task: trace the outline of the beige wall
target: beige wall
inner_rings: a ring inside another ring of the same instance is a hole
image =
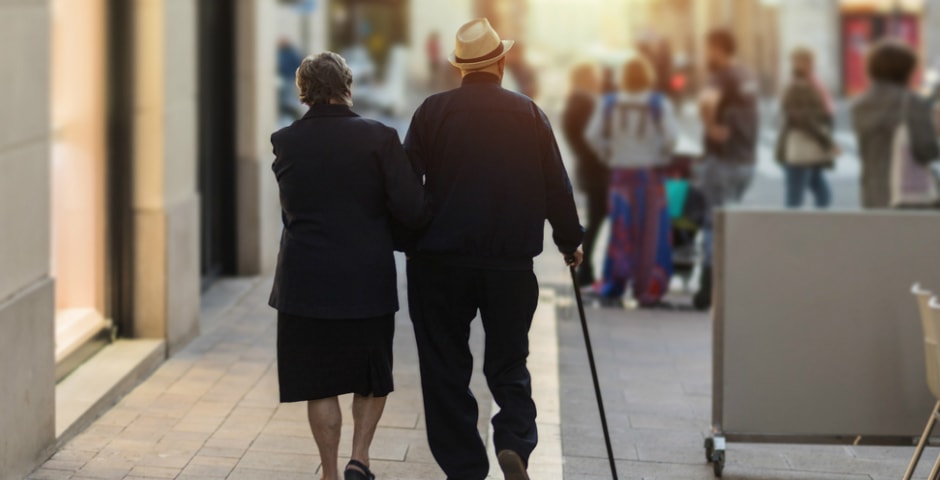
[[[940,28],[936,27],[940,24],[940,0],[927,0],[924,13],[922,26],[925,37],[925,46],[924,53],[926,62],[936,67],[940,68]]]
[[[0,470],[5,478],[21,478],[33,468],[54,443],[53,286],[49,274],[50,231],[48,66],[49,62],[49,9],[47,0],[22,0],[0,3],[0,71],[0,186],[0,333],[0,379],[4,380],[0,393]]]
[[[136,69],[134,132],[134,163],[135,281],[134,334],[139,337],[166,338],[171,351],[180,347],[197,333],[199,309],[199,199],[196,189],[197,156],[196,15],[195,0],[137,0],[135,13]]]
[[[428,59],[426,51],[426,42],[433,31],[439,32],[441,45],[442,61],[446,62],[446,56],[453,50],[454,37],[458,28],[465,23],[473,18],[473,5],[471,0],[412,0],[410,10],[410,41],[411,51],[409,57],[409,68],[411,77],[416,80],[426,82],[429,77]]]
[[[237,42],[236,88],[237,104],[236,139],[238,191],[237,220],[238,244],[238,269],[240,274],[272,273],[276,262],[281,224],[277,188],[270,166],[273,159],[270,137],[276,126],[275,92],[276,88],[275,63],[277,5],[274,0],[237,0]]]
[[[839,6],[837,0],[790,0],[785,2],[780,2],[780,57],[779,80],[782,84],[788,80],[791,70],[789,54],[794,48],[799,46],[811,48],[815,52],[817,74],[822,82],[833,92],[839,92],[841,84],[841,70],[839,20]]]
[[[52,0],[51,5],[51,61],[52,191],[53,276],[57,281],[56,302],[57,310],[70,308],[93,309],[100,315],[104,309],[105,182],[106,78],[106,16],[104,0]]]

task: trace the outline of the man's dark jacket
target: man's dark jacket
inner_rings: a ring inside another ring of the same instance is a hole
[[[269,304],[283,313],[325,319],[369,318],[393,313],[399,308],[391,226],[393,220],[414,228],[422,226],[431,215],[420,179],[407,159],[395,130],[374,121],[361,118],[344,105],[314,105],[305,116],[272,136],[275,158],[272,166],[278,183],[284,224],[275,280]]]
[[[532,259],[542,251],[545,219],[552,224],[556,244],[563,253],[574,253],[582,241],[583,230],[579,222],[570,183],[550,125],[545,115],[530,98],[502,89],[495,74],[476,73],[466,76],[460,88],[429,97],[416,111],[405,141],[405,148],[416,169],[425,176],[425,186],[435,205],[433,219],[418,237],[412,253],[419,256],[439,258],[455,265],[500,269],[532,269]]]

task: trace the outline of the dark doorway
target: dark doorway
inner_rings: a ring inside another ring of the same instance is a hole
[[[233,0],[202,0],[198,3],[199,29],[198,75],[199,97],[198,123],[199,127],[199,189],[201,197],[201,267],[204,289],[219,276],[236,273],[236,261],[237,244],[235,220],[235,97],[235,59],[234,54],[235,6]]]
[[[114,328],[112,334],[124,337],[133,337],[134,246],[132,168],[133,155],[134,109],[134,18],[133,3],[125,0],[109,0],[107,4],[108,19],[107,112],[107,145],[106,244],[105,315],[113,320]]]

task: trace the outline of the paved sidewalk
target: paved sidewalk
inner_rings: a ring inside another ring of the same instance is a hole
[[[704,462],[703,440],[711,425],[711,328],[708,316],[700,313],[658,312],[590,308],[588,313],[618,468],[621,479],[668,479],[705,480],[713,478],[711,466]],[[798,479],[814,480],[857,479],[894,480],[902,477],[914,447],[870,447],[746,444],[728,444],[725,478],[756,480]],[[580,328],[576,315],[565,312],[558,320],[561,368],[562,434],[566,480],[609,480],[610,474]],[[939,449],[931,448],[926,451],[915,478],[926,478]]]
[[[276,313],[266,305],[271,279],[223,279],[203,296],[201,325],[203,334],[167,362],[86,430],[65,445],[29,479],[177,479],[282,480],[319,478],[319,459],[307,422],[305,404],[279,404],[275,361]],[[382,480],[443,479],[426,443],[417,354],[406,304],[403,258],[397,257],[402,308],[396,318],[395,355],[395,391],[390,397],[371,451],[373,469]],[[543,288],[530,336],[533,393],[539,408],[540,443],[532,457],[531,471],[535,478],[554,479],[562,477],[560,402],[558,391],[558,348],[554,289]],[[480,435],[489,440],[489,420],[495,409],[482,374],[482,330],[479,320],[472,327],[471,344],[476,363],[471,386],[480,405]],[[349,455],[352,430],[345,426],[340,456]],[[349,395],[341,399],[346,423],[351,419]],[[490,479],[503,478],[492,457]],[[548,256],[536,263],[542,271]]]
[[[247,290],[232,308],[208,316],[205,312],[220,308],[210,305],[204,308],[205,321],[202,335],[172,358],[84,432],[62,447],[44,466],[32,474],[29,479],[179,479],[282,480],[318,478],[319,462],[307,422],[305,403],[279,405],[275,360],[276,314],[267,306],[270,278],[241,289],[230,288],[236,296]],[[406,309],[397,316],[395,372],[396,392],[391,395],[372,449],[373,467],[383,480],[437,479],[444,477],[432,458],[425,439],[417,356]],[[472,382],[480,404],[482,435],[486,434],[492,404],[483,380],[478,374]],[[350,454],[351,428],[344,426],[341,456]],[[472,341],[476,357],[481,359],[482,341],[477,330]],[[345,421],[350,421],[350,396],[342,398]]]

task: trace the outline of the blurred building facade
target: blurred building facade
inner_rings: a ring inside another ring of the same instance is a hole
[[[73,399],[56,398],[57,381],[95,362],[83,362],[121,342],[155,338],[159,359],[176,351],[198,334],[201,290],[219,275],[264,273],[274,268],[279,228],[276,187],[270,180],[269,136],[275,125],[273,52],[276,36],[276,0],[217,1],[175,0],[128,2],[121,0],[28,0],[0,4],[0,29],[9,48],[0,49],[0,263],[0,377],[5,381],[0,397],[0,478],[23,478],[53,448],[66,426],[57,421],[57,405]],[[109,365],[92,375],[102,377],[136,369],[131,365]]]
[[[940,33],[929,25],[937,25],[940,18],[940,1],[934,0],[669,0],[633,0],[630,31],[639,33],[652,30],[668,39],[679,56],[688,55],[696,65],[699,81],[706,73],[700,59],[704,57],[704,35],[713,28],[729,28],[738,38],[740,60],[757,74],[765,94],[774,94],[790,75],[789,52],[797,46],[808,47],[816,53],[818,74],[823,82],[833,91],[850,96],[858,93],[866,87],[864,63],[868,47],[880,38],[890,36],[902,38],[920,52],[927,63],[936,64],[940,57]]]
[[[781,22],[781,50],[785,53],[797,46],[810,47],[817,55],[817,66],[821,80],[833,91],[850,96],[857,94],[866,88],[865,56],[869,47],[880,38],[890,36],[902,39],[918,51],[926,63],[934,63],[939,54],[935,29],[927,26],[937,25],[940,2],[933,0],[829,0],[819,1],[797,0],[779,3]],[[788,58],[782,54],[780,72],[781,80],[789,73]]]

